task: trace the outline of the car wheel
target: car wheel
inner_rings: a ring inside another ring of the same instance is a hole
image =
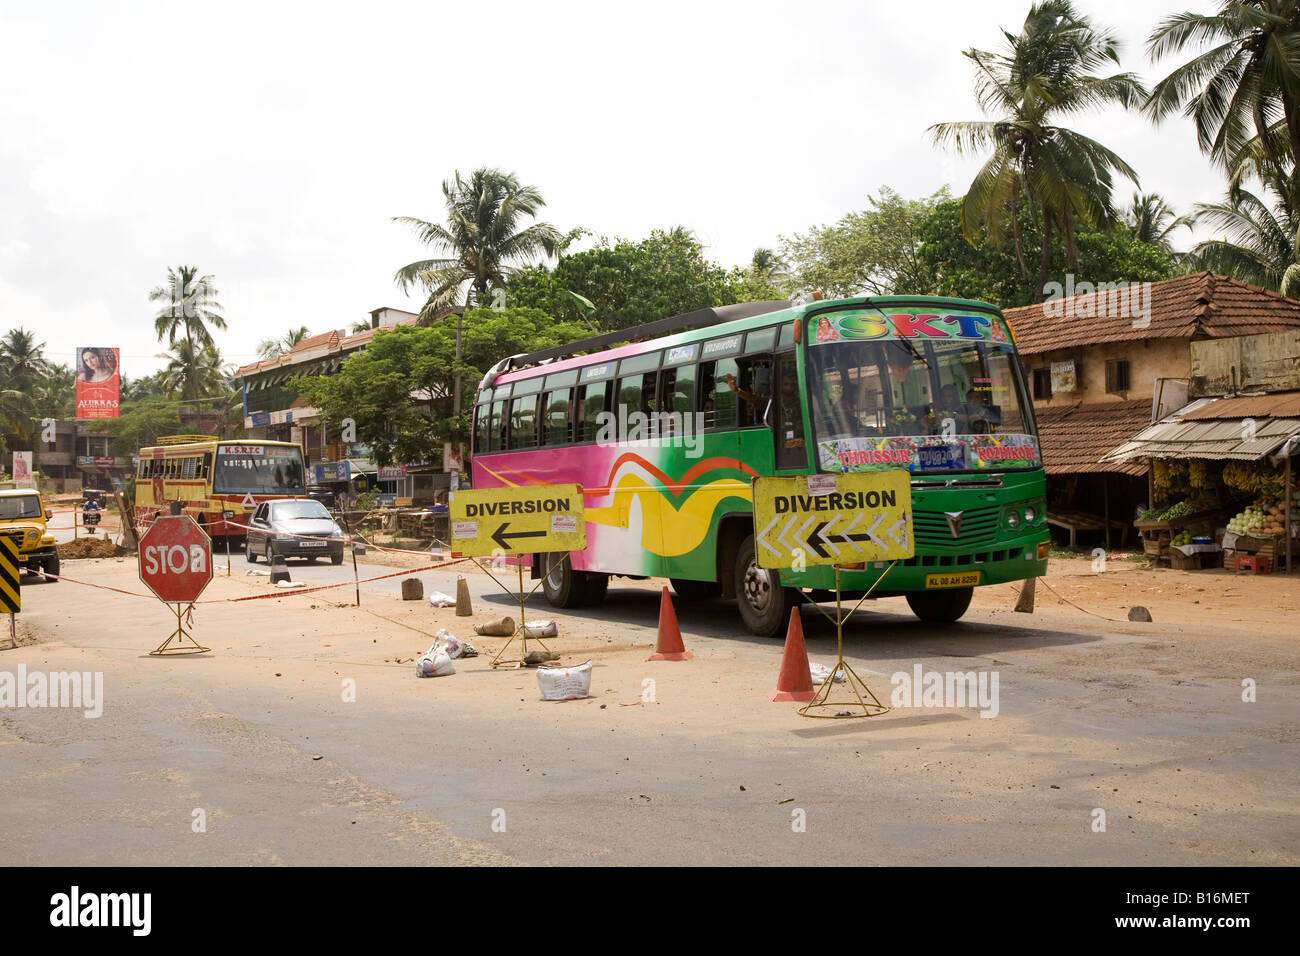
[[[60,560],[57,555],[45,560],[43,564],[43,569],[47,574],[60,575]],[[48,578],[42,579],[49,583],[58,583],[58,577],[52,579]]]
[[[756,558],[754,535],[750,535],[742,543],[737,553],[734,574],[735,589],[740,616],[747,629],[756,636],[771,637],[779,635],[791,609],[799,599],[794,589],[782,586],[777,571],[759,567]]]
[[[572,569],[570,561],[566,559],[566,553],[561,552],[542,555],[543,569],[543,589],[548,601],[552,606],[562,608],[573,608],[581,606],[586,601],[586,575]]]
[[[265,545],[265,557],[268,564],[274,564],[274,553],[271,541],[268,539]]]
[[[974,588],[955,588],[931,591],[914,592],[906,594],[906,600],[914,614],[921,620],[930,623],[952,623],[961,618],[971,604]]]
[[[331,561],[333,565],[337,566],[343,563],[344,556],[341,551],[331,555]]]

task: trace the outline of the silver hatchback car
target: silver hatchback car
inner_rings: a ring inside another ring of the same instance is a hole
[[[335,565],[343,563],[344,533],[324,506],[315,499],[286,499],[260,503],[249,523],[246,550],[248,563],[255,563],[259,556],[264,556],[269,564],[275,555],[305,557],[310,563],[327,554]]]

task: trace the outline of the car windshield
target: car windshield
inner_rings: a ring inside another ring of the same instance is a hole
[[[7,520],[38,518],[42,515],[39,496],[35,495],[26,495],[23,496],[0,497],[0,520]]]
[[[331,520],[331,515],[319,501],[310,500],[278,502],[272,506],[271,514],[272,520],[311,519],[318,519]]]

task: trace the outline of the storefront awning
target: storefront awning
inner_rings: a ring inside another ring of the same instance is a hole
[[[1192,402],[1113,449],[1103,460],[1109,462],[1126,462],[1149,458],[1195,459],[1255,461],[1274,454],[1291,439],[1300,434],[1300,393],[1290,392],[1219,399],[1200,399]]]

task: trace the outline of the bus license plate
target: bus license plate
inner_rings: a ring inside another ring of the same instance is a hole
[[[927,589],[936,588],[962,587],[975,586],[980,582],[981,573],[980,571],[946,574],[927,574],[925,585]]]
[[[922,469],[929,470],[959,470],[965,468],[965,448],[961,445],[925,445],[918,447],[918,460]]]

